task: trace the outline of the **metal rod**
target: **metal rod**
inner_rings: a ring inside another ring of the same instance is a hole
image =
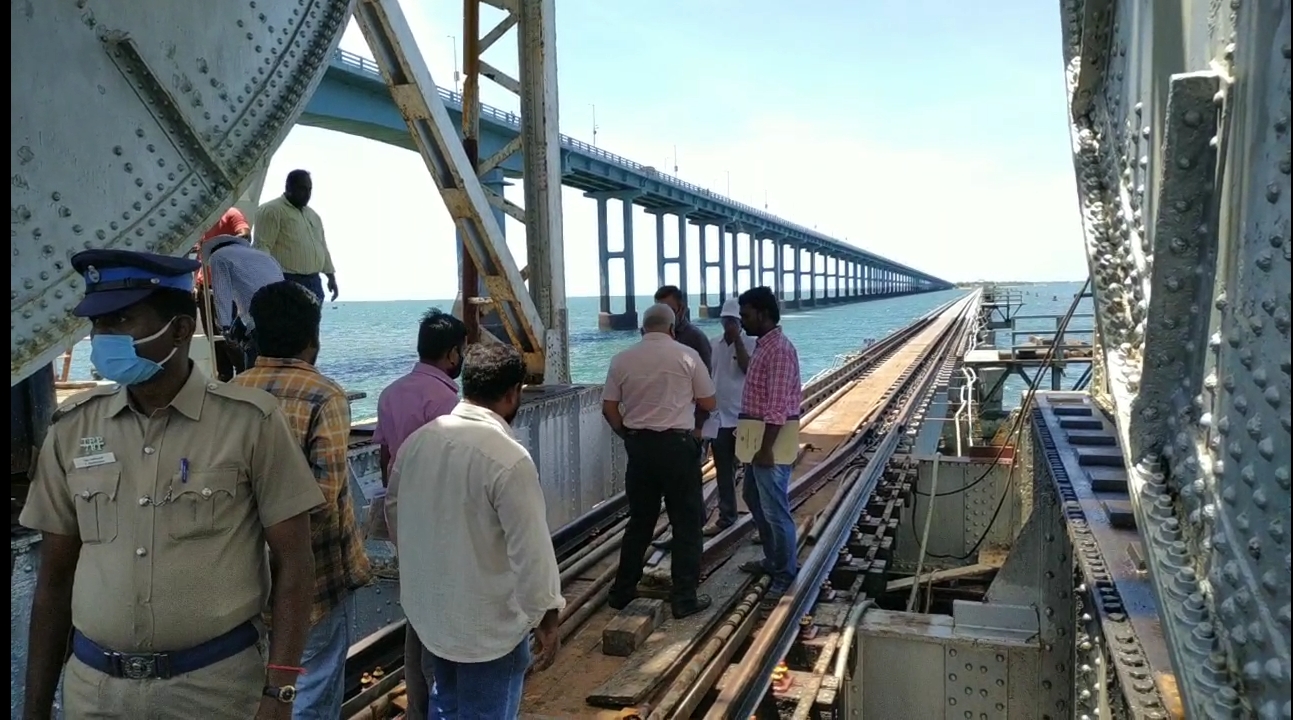
[[[836,489],[828,503],[818,515],[807,535],[807,544],[814,544],[820,536],[828,521],[833,515],[842,500],[862,472],[861,467],[849,471]]]
[[[560,626],[560,634],[563,643],[572,635],[595,613],[603,606],[609,596],[610,587],[606,586],[599,590],[596,595],[563,622]]]
[[[568,561],[571,555],[578,550],[580,545],[599,532],[604,532],[606,527],[613,525],[616,517],[627,511],[627,496],[622,492],[604,501],[582,515],[552,532],[553,545],[558,557],[564,561]]]
[[[604,570],[599,576],[561,611],[558,622],[564,622],[572,616],[603,588],[608,586],[615,577],[619,566],[615,564]]]
[[[692,700],[692,690],[701,686],[706,692],[711,682],[705,682],[712,666],[721,672],[722,664],[713,662],[716,655],[730,659],[740,641],[753,629],[753,623],[747,623],[747,618],[757,617],[754,611],[771,581],[765,576],[759,579],[717,629],[696,652],[675,678],[661,699],[653,708],[647,720],[662,720],[667,717],[689,717],[696,707],[686,707],[687,702],[700,702],[699,696]]]
[[[581,591],[580,595],[570,602],[562,612],[559,621],[564,622],[566,618],[572,617],[579,609],[587,603],[597,594],[599,590],[609,585],[614,578],[618,570],[618,563],[614,563],[604,570],[593,582],[589,587]],[[653,538],[661,536],[667,526],[667,520],[662,519],[656,526]],[[647,553],[652,552],[649,547]]]
[[[595,547],[591,544],[586,547],[595,548],[560,572],[562,584],[572,581],[616,550],[621,546],[623,538],[623,530],[627,523],[627,518],[619,526],[617,531],[605,535],[599,538]]]
[[[920,543],[917,565],[915,571],[915,577],[919,578],[923,569],[923,561],[926,555],[928,539],[934,513],[934,507],[936,503],[939,472],[942,454],[937,452],[934,456],[931,483],[930,496]],[[919,588],[919,582],[913,582],[906,607],[907,612],[913,611]]]
[[[624,516],[602,530],[588,534],[592,537],[584,537],[582,545],[578,546],[577,550],[566,557],[559,562],[559,569],[564,572],[589,554],[611,540],[626,526],[628,518]]]

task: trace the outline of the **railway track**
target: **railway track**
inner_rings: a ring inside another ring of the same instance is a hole
[[[831,625],[813,624],[811,608],[863,596],[860,585],[883,587],[883,572],[897,512],[914,481],[915,467],[898,459],[918,424],[936,376],[949,370],[973,323],[974,296],[942,306],[860,352],[804,387],[800,454],[790,491],[801,541],[801,578],[770,614],[756,612],[767,581],[740,575],[734,566],[760,552],[747,542],[753,529],[749,516],[706,542],[703,559],[706,589],[716,599],[712,610],[659,631],[685,635],[642,648],[627,659],[600,654],[601,631],[616,613],[604,604],[615,569],[627,511],[621,495],[553,533],[567,606],[561,617],[563,646],[555,668],[529,679],[523,716],[532,718],[603,717],[749,717],[772,685],[785,685],[781,662],[809,626],[837,634],[845,618]],[[347,696],[344,718],[395,718],[402,712],[402,652],[405,625],[402,620],[354,645],[347,660]],[[668,578],[668,523],[662,518],[656,529],[658,546],[649,551],[642,595],[664,595],[652,585]],[[716,499],[712,464],[705,465],[707,505]],[[798,673],[814,669],[797,661]],[[608,695],[600,688],[624,685]]]

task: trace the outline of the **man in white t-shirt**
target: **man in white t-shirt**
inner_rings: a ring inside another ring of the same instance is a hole
[[[757,340],[744,334],[740,322],[739,304],[736,298],[729,298],[723,304],[720,315],[724,332],[711,340],[712,377],[716,392],[717,410],[710,415],[704,429],[704,436],[709,439],[714,461],[719,497],[719,515],[717,520],[704,528],[704,535],[708,537],[719,533],[737,521],[735,432],[741,408],[746,371]]]

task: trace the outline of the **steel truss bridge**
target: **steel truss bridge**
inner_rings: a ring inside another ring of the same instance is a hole
[[[705,559],[713,612],[690,623],[662,621],[647,586],[635,613],[613,613],[603,603],[622,520],[623,451],[596,420],[595,389],[555,385],[567,377],[554,0],[488,0],[506,18],[492,28],[480,27],[481,2],[466,0],[462,127],[453,123],[396,0],[304,0],[299,5],[230,10],[126,3],[41,5],[14,15],[11,241],[12,502],[21,506],[32,457],[48,425],[55,397],[49,362],[85,327],[68,313],[81,290],[66,256],[87,246],[178,252],[245,190],[314,94],[349,18],[357,19],[387,86],[469,250],[465,288],[484,280],[510,340],[551,384],[526,403],[523,436],[539,464],[569,605],[562,624],[569,643],[556,668],[532,677],[528,716],[593,717],[603,708],[638,717],[940,717],[1290,718],[1289,173],[1290,2],[1284,0],[1215,3],[1064,0],[1061,12],[1073,155],[1090,276],[1091,343],[1065,341],[1081,297],[1038,344],[1004,349],[994,334],[1016,327],[1009,290],[987,287],[956,299],[849,358],[805,388],[804,444],[790,492],[800,529],[802,570],[791,593],[763,609],[766,580],[737,572],[738,562],[759,556],[747,520],[707,542]],[[508,253],[480,175],[502,160],[480,155],[480,78],[493,78],[521,96],[517,141],[525,179],[528,285]],[[399,579],[395,567],[364,591],[372,634],[351,651],[347,716],[390,717],[402,702],[398,611],[388,601]],[[40,540],[15,528],[11,553],[15,638],[23,638]],[[369,494],[375,449],[357,426],[351,455],[357,498]],[[998,379],[1027,367],[1037,369],[1019,413],[1001,409]],[[513,31],[521,53],[515,74],[491,66],[480,54]],[[1040,376],[1083,362],[1091,366],[1077,390],[1040,390]],[[20,702],[25,645],[13,648],[14,703]],[[84,121],[85,98],[109,103],[114,111]],[[656,548],[647,561],[667,576],[668,550]]]

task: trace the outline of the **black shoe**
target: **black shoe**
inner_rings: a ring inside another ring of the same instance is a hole
[[[712,605],[712,600],[710,596],[706,594],[698,594],[693,601],[686,603],[676,603],[672,605],[672,614],[675,619],[682,619],[706,610]]]
[[[766,567],[762,561],[756,560],[753,560],[742,563],[737,568],[743,572],[758,576],[767,573]]]

